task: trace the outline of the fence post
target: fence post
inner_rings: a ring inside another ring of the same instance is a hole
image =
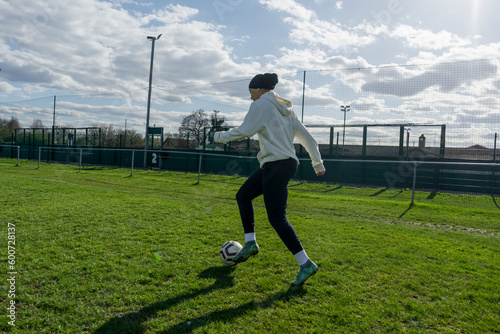
[[[197,184],[201,183],[200,182],[200,178],[202,163],[202,159],[203,153],[200,153],[199,156],[199,161],[198,176],[198,180]]]
[[[329,155],[331,156],[333,153],[334,137],[334,128],[332,125],[330,128],[330,133],[329,150]]]
[[[363,125],[363,134],[362,151],[362,159],[364,160],[366,158],[367,148],[367,125]]]
[[[81,172],[82,158],[82,148],[80,148],[80,152],[79,163],[79,172]]]
[[[135,152],[133,149],[132,154],[131,168],[131,172],[130,176],[134,175],[133,174],[134,164]]]
[[[402,124],[400,127],[399,145],[399,151],[398,155],[400,160],[403,160],[404,155],[403,151],[404,153],[404,127]]]
[[[440,160],[443,160],[445,156],[446,138],[446,125],[441,125],[441,129],[440,148]]]
[[[28,133],[28,160],[31,160],[31,152],[32,148],[31,141],[31,133]]]
[[[493,158],[493,162],[496,162],[496,158],[497,144],[498,133],[495,133],[494,138],[494,145]]]
[[[17,146],[17,165],[15,166],[20,166],[20,146]]]
[[[493,196],[495,192],[495,181],[497,165],[494,163],[496,163],[496,159],[497,143],[498,133],[495,133],[494,137],[494,141],[493,160],[492,176],[491,187],[491,192]]]
[[[337,159],[338,157],[339,141],[339,131],[337,132],[336,145],[336,153],[335,155]]]
[[[39,147],[39,151],[38,164],[38,169],[40,169],[41,155],[42,147]]]
[[[417,162],[413,162],[414,170],[413,177],[412,194],[411,205],[415,204],[414,203],[415,190],[416,184],[417,166],[418,165]]]

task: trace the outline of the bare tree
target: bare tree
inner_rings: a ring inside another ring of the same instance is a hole
[[[15,128],[16,129],[20,128],[20,124],[17,118],[15,117],[11,117],[11,119],[7,124],[10,133],[11,133],[15,132]]]
[[[200,144],[202,143],[205,128],[209,127],[218,129],[225,125],[227,119],[223,116],[217,116],[214,114],[208,116],[203,109],[199,109],[184,118],[178,130],[179,134],[179,138],[187,139],[189,133],[190,140],[196,140]]]
[[[31,128],[33,129],[38,128],[44,128],[43,122],[39,119],[34,119],[30,127]]]
[[[203,141],[204,127],[210,127],[212,124],[209,117],[206,114],[203,109],[199,109],[184,118],[178,130],[179,134],[181,138],[187,138],[189,133],[189,138],[196,140],[200,145]]]
[[[121,145],[125,147],[143,147],[144,145],[144,137],[135,130],[131,129],[127,129],[126,132],[123,128],[122,130],[118,130],[116,134],[118,137],[121,136]]]
[[[119,143],[117,139],[117,132],[114,128],[113,125],[110,125],[94,124],[93,127],[97,127],[101,129],[100,136],[100,144],[104,147],[118,147]]]
[[[131,129],[123,130],[125,129],[115,129],[113,125],[93,124],[93,128],[94,127],[100,128],[100,137],[101,141],[99,145],[101,145],[104,147],[144,147],[144,136],[140,134],[135,130]]]
[[[12,133],[14,133],[16,128],[20,128],[20,126],[19,122],[16,117],[11,117],[11,119],[10,120],[4,119],[0,119],[0,143],[3,142],[9,142],[11,139]]]
[[[7,142],[10,140],[10,133],[8,125],[9,121],[5,119],[0,119],[0,143]]]

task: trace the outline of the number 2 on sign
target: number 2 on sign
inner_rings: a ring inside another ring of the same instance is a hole
[[[158,154],[154,153],[152,155],[152,163],[155,164],[157,163],[157,155]]]

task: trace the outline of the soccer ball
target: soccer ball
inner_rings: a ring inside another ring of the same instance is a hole
[[[220,250],[220,257],[223,263],[227,265],[232,266],[236,264],[230,260],[243,248],[239,242],[235,241],[229,241],[225,243],[224,244]]]

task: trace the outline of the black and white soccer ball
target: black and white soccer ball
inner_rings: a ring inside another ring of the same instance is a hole
[[[235,265],[235,263],[231,261],[234,256],[238,254],[239,251],[243,248],[241,244],[236,241],[229,241],[225,243],[224,244],[220,250],[220,257],[223,263],[227,265],[231,266]]]

